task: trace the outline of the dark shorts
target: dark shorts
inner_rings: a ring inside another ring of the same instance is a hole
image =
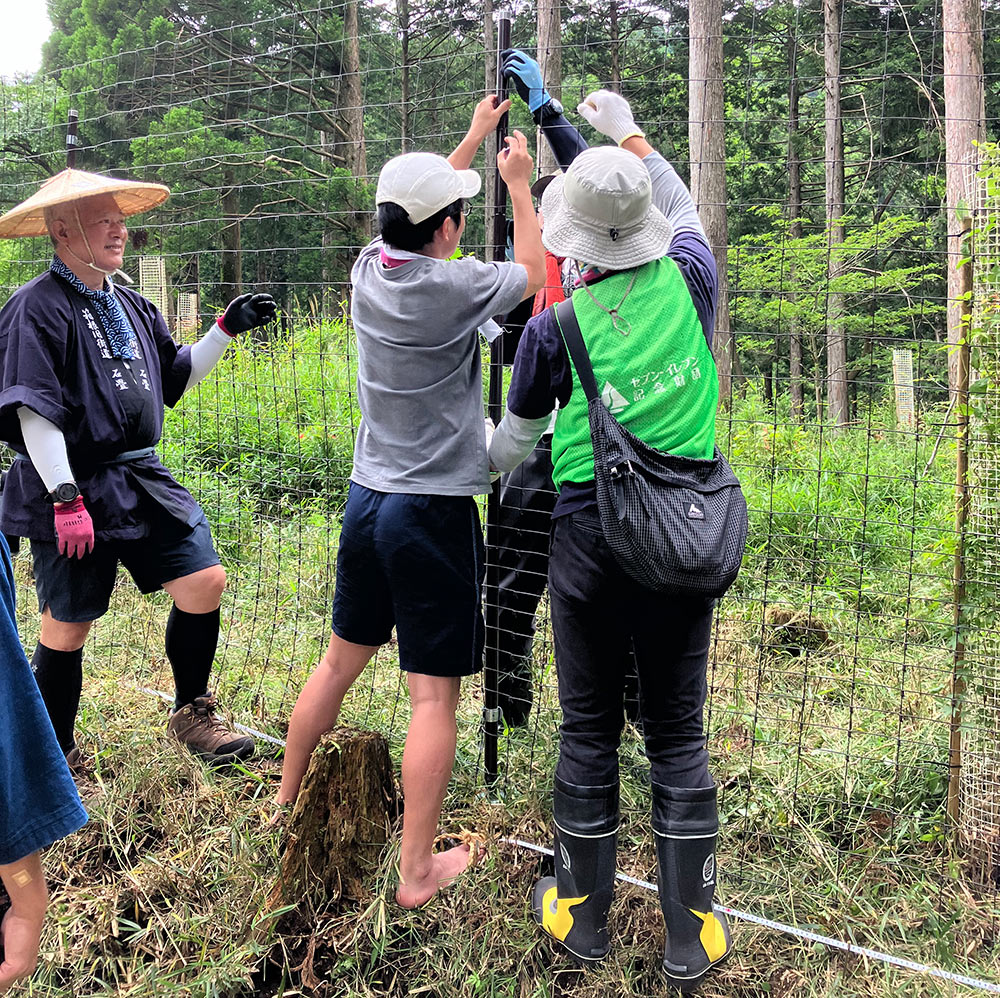
[[[203,513],[191,528],[174,520],[168,520],[147,537],[125,541],[98,540],[93,552],[81,558],[68,558],[58,553],[56,543],[31,539],[36,590],[41,612],[48,606],[54,619],[65,622],[86,622],[96,620],[107,612],[116,579],[119,562],[127,569],[141,592],[150,593],[160,589],[162,584],[221,563],[214,547],[208,523]]]
[[[482,670],[485,632],[481,603],[481,589],[485,573],[485,550],[477,507],[472,497],[381,493],[351,482],[339,543],[332,625],[334,633],[350,643],[373,646],[385,644],[396,626],[400,669],[433,676],[467,676]]]

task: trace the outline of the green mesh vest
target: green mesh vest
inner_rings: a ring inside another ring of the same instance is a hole
[[[665,257],[639,267],[634,285],[618,311],[620,328],[623,319],[632,325],[627,337],[614,329],[610,316],[593,302],[585,289],[579,287],[573,294],[573,305],[604,402],[616,419],[644,442],[660,450],[688,457],[710,458],[714,452],[718,381],[714,360],[682,274],[673,259]],[[558,412],[553,438],[553,479],[558,489],[565,482],[590,482],[595,476],[586,398],[571,360],[573,387],[568,405]],[[627,289],[633,270],[607,277],[589,287],[589,291],[606,310],[616,307]]]

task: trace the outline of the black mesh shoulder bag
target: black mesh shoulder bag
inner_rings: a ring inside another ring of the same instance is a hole
[[[690,458],[659,451],[640,440],[614,418],[602,401],[571,299],[557,305],[555,315],[588,402],[589,424],[594,453],[596,490],[603,534],[624,571],[638,583],[656,592],[720,597],[729,589],[739,573],[748,531],[747,505],[737,478],[717,446],[711,459]]]

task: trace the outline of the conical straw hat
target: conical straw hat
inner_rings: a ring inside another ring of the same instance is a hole
[[[43,213],[49,207],[97,195],[108,194],[113,196],[123,214],[129,216],[144,212],[162,203],[169,195],[169,189],[164,185],[125,180],[73,169],[66,169],[44,182],[38,192],[0,217],[0,238],[43,236],[48,234]]]

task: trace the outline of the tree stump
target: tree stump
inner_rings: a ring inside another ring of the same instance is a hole
[[[378,866],[399,808],[388,745],[384,737],[374,732],[340,727],[325,734],[314,751],[290,819],[279,888],[284,903],[293,904],[308,898],[315,903],[343,900],[359,900],[365,895],[364,880]]]

